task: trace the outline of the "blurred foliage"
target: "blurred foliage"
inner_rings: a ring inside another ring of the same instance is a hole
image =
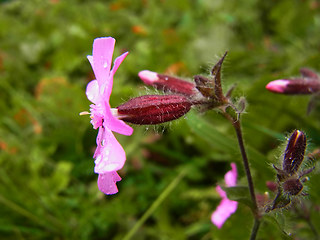
[[[240,173],[239,185],[246,186],[246,181],[234,132],[229,123],[215,112],[199,114],[195,111],[188,114],[186,118],[158,127],[134,126],[135,131],[132,137],[117,136],[127,153],[127,164],[119,173],[124,178],[119,184],[119,194],[105,197],[97,188],[92,156],[95,148],[96,131],[92,129],[88,118],[77,114],[90,108],[85,95],[85,86],[94,76],[85,55],[91,54],[93,38],[109,35],[117,39],[115,57],[128,49],[130,53],[115,76],[111,105],[116,106],[129,98],[154,91],[145,89],[136,74],[143,69],[174,74],[189,78],[196,74],[206,74],[225,50],[229,51],[223,70],[224,90],[236,83],[235,98],[245,96],[249,104],[243,119],[244,136],[257,193],[262,194],[268,191],[265,182],[275,180],[275,171],[271,168],[272,163],[278,164],[283,146],[279,148],[288,133],[296,128],[304,130],[309,138],[309,153],[320,146],[319,110],[306,117],[306,109],[310,96],[293,97],[276,95],[266,91],[265,86],[270,80],[299,75],[299,67],[308,67],[320,71],[320,2],[316,0],[272,0],[268,1],[250,0],[243,1],[203,0],[141,0],[137,1],[125,0],[64,0],[1,0],[0,5],[0,214],[0,239],[122,239],[142,216],[148,208],[185,167],[191,169],[159,207],[135,234],[133,239],[248,239],[253,221],[249,208],[242,204],[220,230],[210,222],[210,217],[220,200],[214,189],[230,166],[230,162],[236,162]],[[309,196],[302,198],[296,208],[272,213],[265,217],[258,235],[258,239],[314,239],[311,224],[320,232],[320,186],[319,163],[315,162],[316,168],[307,184]]]

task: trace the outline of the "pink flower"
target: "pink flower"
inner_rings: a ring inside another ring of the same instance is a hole
[[[93,104],[90,105],[91,122],[94,129],[99,129],[98,135],[96,140],[97,146],[94,154],[95,164],[94,172],[99,174],[98,181],[98,186],[100,190],[106,194],[114,194],[118,192],[116,182],[122,180],[116,171],[120,170],[124,165],[126,158],[124,150],[114,136],[112,132],[116,132],[125,135],[132,135],[133,129],[117,118],[117,109],[111,109],[109,102],[113,84],[113,77],[118,68],[128,53],[127,52],[116,58],[112,70],[111,68],[113,52],[116,39],[109,37],[95,39],[93,45],[93,55],[87,57],[93,69],[96,79],[88,83],[86,90],[87,97]]]
[[[238,201],[233,201],[228,199],[226,193],[222,190],[220,186],[216,186],[216,190],[222,198],[221,202],[217,208],[213,213],[211,217],[211,221],[219,228],[221,228],[226,220],[236,211],[238,205]],[[224,179],[227,186],[230,187],[236,186],[237,178],[237,170],[236,165],[235,163],[231,163],[231,168],[233,169],[229,171],[225,174]]]

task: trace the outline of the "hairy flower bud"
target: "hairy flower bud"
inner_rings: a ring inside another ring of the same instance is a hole
[[[315,93],[320,91],[320,80],[313,78],[305,78],[307,79],[301,78],[297,78],[295,79],[286,79],[276,80],[271,82],[267,84],[266,89],[270,91],[275,93],[288,94],[310,94]]]
[[[172,92],[182,94],[189,97],[195,95],[197,92],[196,88],[194,83],[183,80],[179,78],[173,77],[168,75],[160,74],[148,70],[144,70],[138,73],[138,75],[145,84],[153,86],[157,89],[167,92]]]
[[[283,164],[283,169],[287,174],[291,175],[295,173],[297,171],[301,164],[304,158],[305,151],[306,145],[306,136],[303,132],[299,130],[295,130],[290,137],[288,141],[288,143],[285,152]]]
[[[136,97],[117,107],[118,113],[119,118],[124,121],[136,124],[147,125],[163,123],[169,121],[177,119],[186,114],[190,110],[192,105],[188,98],[182,95],[143,95],[145,96]]]
[[[284,154],[284,158],[282,166],[282,169],[278,168],[274,166],[277,172],[277,179],[278,177],[277,186],[278,192],[276,196],[271,205],[266,208],[266,212],[279,208],[283,208],[287,206],[299,195],[305,195],[306,193],[302,191],[303,189],[303,184],[308,178],[302,178],[306,175],[312,172],[314,168],[306,169],[299,170],[301,164],[304,158],[306,146],[307,141],[305,133],[299,130],[295,130],[289,138],[286,149]]]
[[[301,67],[300,72],[302,76],[303,77],[291,79],[282,79],[273,81],[267,84],[266,89],[267,89],[272,92],[284,94],[312,94],[320,91],[320,81],[319,77],[316,73],[311,70],[307,68],[302,68]]]

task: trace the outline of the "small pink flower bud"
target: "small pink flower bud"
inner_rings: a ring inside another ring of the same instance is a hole
[[[276,183],[272,181],[267,181],[266,184],[267,187],[270,191],[275,192],[276,192],[278,188],[277,183]]]
[[[136,124],[146,125],[163,123],[169,121],[177,119],[186,114],[190,109],[192,105],[188,98],[182,95],[143,95],[145,96],[136,97],[117,107],[118,113],[119,118],[124,121]]]
[[[166,92],[172,92],[182,94],[190,97],[191,96],[195,95],[197,92],[196,88],[194,83],[183,80],[179,78],[173,77],[168,75],[160,74],[148,70],[144,70],[138,73],[138,75],[145,84],[153,86],[157,89],[162,90]]]
[[[266,89],[270,91],[275,93],[288,94],[311,94],[320,91],[320,82],[318,79],[314,78],[298,78],[294,79],[285,79],[277,80],[270,82],[266,85]]]

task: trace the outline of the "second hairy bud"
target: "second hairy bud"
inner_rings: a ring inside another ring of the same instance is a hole
[[[146,95],[134,98],[117,107],[119,117],[124,121],[127,122],[144,125],[158,124],[177,119],[186,114],[191,108],[192,104],[188,98],[182,95],[177,95],[174,94],[170,95]]]

